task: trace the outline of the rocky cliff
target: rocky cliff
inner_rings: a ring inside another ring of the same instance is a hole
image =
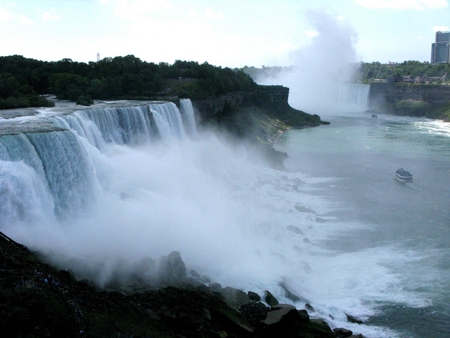
[[[347,337],[362,338],[362,335],[352,335],[352,331],[342,328],[331,329],[325,322],[319,319],[310,319],[306,309],[296,309],[293,305],[281,304],[266,290],[263,300],[256,292],[247,292],[228,287],[223,288],[218,284],[205,285],[192,278],[182,281],[178,280],[178,273],[185,275],[184,264],[178,254],[166,256],[164,261],[171,260],[177,266],[176,285],[156,289],[152,287],[143,287],[126,293],[123,288],[108,291],[96,288],[87,281],[76,281],[70,271],[59,270],[42,262],[38,256],[0,232],[0,294],[1,306],[0,329],[4,337],[141,337],[164,338],[190,337],[195,338],[223,337],[246,338],[291,337],[315,337],[328,338]],[[173,272],[173,265],[166,265],[166,272]],[[355,322],[353,318],[349,318],[349,322]]]
[[[197,115],[203,124],[217,124],[236,135],[252,139],[256,139],[264,143],[271,143],[278,134],[284,130],[291,128],[297,128],[317,126],[326,123],[322,121],[318,115],[311,115],[293,108],[288,105],[289,88],[281,86],[258,86],[257,90],[248,92],[233,92],[219,97],[197,100],[193,100],[193,105]]]
[[[447,111],[450,103],[450,86],[444,85],[428,85],[406,84],[384,83],[374,83],[370,85],[369,104],[372,109],[377,110],[384,110],[399,115],[422,116],[433,118],[448,119]]]

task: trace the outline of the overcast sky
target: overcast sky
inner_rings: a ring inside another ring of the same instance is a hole
[[[143,60],[156,63],[163,62],[172,63],[176,60],[191,60],[226,67],[291,65],[295,62],[295,51],[306,48],[313,43],[320,43],[321,39],[328,44],[333,38],[334,30],[319,26],[340,27],[340,34],[347,34],[354,48],[356,61],[402,62],[406,60],[430,61],[431,44],[434,40],[436,30],[450,30],[450,10],[448,0],[189,0],[0,0],[0,56],[17,54],[40,60],[57,61],[66,58],[83,62],[96,61],[98,52],[101,58],[133,54]],[[326,17],[326,21],[318,22],[316,17]]]

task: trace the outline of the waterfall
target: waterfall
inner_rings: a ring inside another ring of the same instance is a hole
[[[154,119],[157,129],[161,138],[164,140],[168,139],[172,137],[177,137],[182,138],[186,136],[180,112],[174,103],[168,103],[163,105],[161,104],[150,104],[150,110]]]
[[[195,132],[195,122],[191,101],[186,99],[181,101],[183,117],[175,104],[168,102],[158,102],[136,106],[92,108],[68,113],[62,113],[44,117],[45,121],[51,123],[63,130],[47,132],[39,129],[38,123],[33,131],[0,136],[0,227],[19,221],[24,221],[35,218],[40,212],[62,220],[73,217],[90,208],[102,193],[95,166],[92,159],[93,149],[102,152],[110,144],[133,146],[139,144],[151,143],[159,139],[168,140],[173,137],[180,138],[186,137],[185,127],[190,135]],[[43,118],[36,116],[36,121]]]
[[[185,126],[186,133],[189,135],[195,135],[197,131],[194,110],[192,104],[192,102],[188,99],[181,99],[180,102],[180,111],[184,126]]]
[[[341,107],[341,110],[350,111],[366,111],[368,108],[368,101],[369,95],[370,85],[356,84],[343,84],[338,87],[337,100],[336,100]]]

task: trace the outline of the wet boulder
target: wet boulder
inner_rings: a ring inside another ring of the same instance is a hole
[[[278,304],[277,306],[273,307],[272,308],[267,314],[267,316],[265,320],[264,319],[264,324],[268,325],[272,325],[279,324],[279,323],[298,319],[299,315],[296,309],[293,305],[285,304]]]
[[[243,291],[241,290],[230,287],[226,287],[221,290],[221,293],[226,303],[231,307],[237,309],[241,306],[250,302],[249,296]]]
[[[185,263],[182,261],[180,253],[176,251],[172,251],[168,256],[164,256],[160,258],[159,262],[158,275],[161,281],[161,282],[170,283],[180,281],[184,279],[186,275]]]
[[[351,337],[353,334],[354,333],[350,330],[342,328],[337,328],[333,329],[333,331],[336,335],[338,337]]]
[[[263,298],[266,303],[270,306],[272,307],[278,304],[279,303],[277,299],[272,295],[270,291],[266,290],[264,293],[264,297]]]

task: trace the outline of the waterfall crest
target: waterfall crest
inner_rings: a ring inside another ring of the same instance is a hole
[[[91,156],[93,147],[102,152],[108,144],[130,146],[154,142],[159,139],[166,140],[173,138],[185,138],[187,129],[190,136],[195,132],[195,119],[190,99],[181,100],[183,117],[175,104],[170,102],[154,102],[144,105],[120,107],[104,107],[81,110],[70,113],[55,114],[44,119],[62,130],[47,132],[31,132],[0,136],[0,227],[35,217],[38,210],[45,209],[45,214],[60,219],[73,217],[89,208],[101,194],[99,179]]]

